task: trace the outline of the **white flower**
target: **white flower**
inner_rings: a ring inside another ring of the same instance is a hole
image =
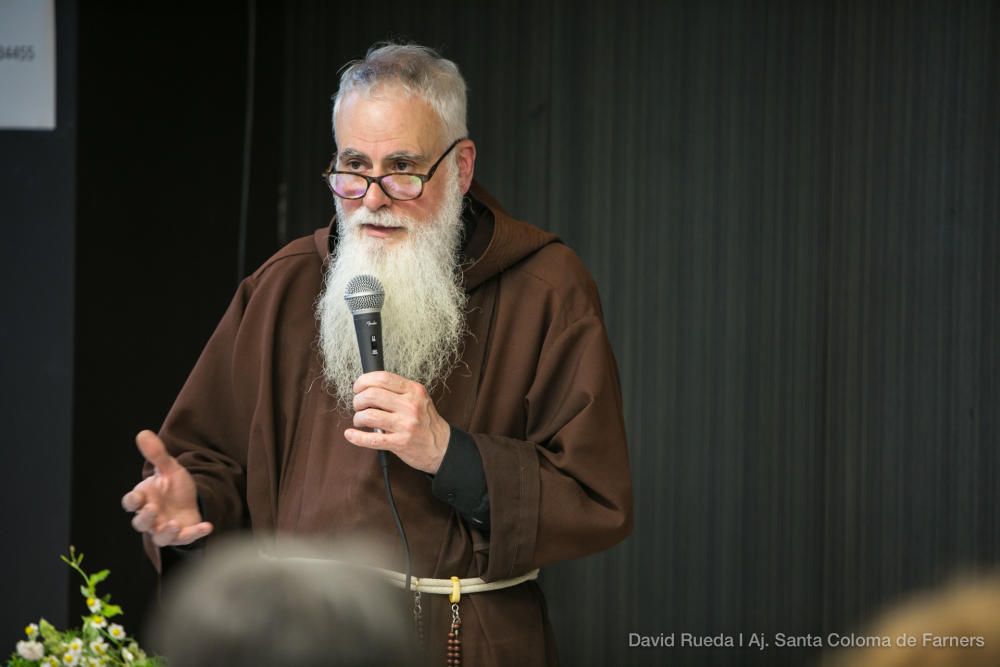
[[[44,647],[41,643],[34,641],[19,641],[16,646],[17,652],[20,656],[28,660],[41,660],[44,655]]]
[[[90,611],[95,614],[101,610],[102,604],[100,600],[96,598],[92,597],[87,597],[86,603]]]
[[[94,615],[88,619],[89,624],[95,628],[104,628],[107,624],[106,619],[102,616],[98,615]]]
[[[78,664],[79,658],[78,654],[68,652],[63,655],[62,660],[62,664],[66,667],[76,667]]]
[[[99,639],[92,641],[89,645],[91,652],[98,656],[103,655],[107,652],[108,645],[103,638],[99,638]]]
[[[108,631],[109,635],[114,639],[119,640],[124,639],[126,635],[122,626],[116,623],[113,623],[109,626]]]
[[[122,649],[121,653],[123,658],[127,662],[133,662],[134,658],[133,654],[127,649]]]
[[[87,657],[87,667],[100,667],[102,663],[98,658],[92,657]]]
[[[39,627],[36,623],[32,623],[25,627],[25,633],[30,640],[35,639],[39,632]]]
[[[79,638],[75,638],[67,644],[67,651],[76,655],[79,655],[83,651],[84,645],[83,641]]]
[[[42,662],[43,667],[60,667],[60,663],[58,659],[54,656],[46,656]]]

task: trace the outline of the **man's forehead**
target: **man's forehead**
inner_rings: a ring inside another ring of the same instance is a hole
[[[339,153],[349,152],[379,159],[390,154],[401,153],[411,156],[426,155],[439,142],[443,129],[440,119],[429,103],[419,96],[411,94],[398,86],[381,86],[374,89],[352,91],[345,96],[339,105],[334,122],[335,135]]]

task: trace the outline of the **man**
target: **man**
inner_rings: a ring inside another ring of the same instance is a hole
[[[594,283],[576,255],[551,234],[511,218],[472,180],[477,148],[467,136],[465,84],[456,66],[425,47],[389,44],[346,68],[334,103],[333,124],[338,151],[326,175],[337,204],[335,223],[285,247],[244,281],[158,433],[140,432],[137,441],[150,475],[122,499],[159,567],[158,547],[192,545],[211,533],[250,528],[257,536],[281,532],[341,537],[362,532],[391,549],[391,569],[402,571],[404,560],[382,483],[377,450],[389,451],[392,487],[413,556],[413,574],[419,579],[480,578],[498,589],[461,596],[461,654],[468,665],[556,664],[555,649],[540,590],[534,581],[517,583],[537,567],[604,549],[623,539],[631,529],[631,489],[618,378]],[[386,371],[362,375],[354,329],[343,295],[346,282],[358,274],[376,274],[386,289],[382,314]],[[447,595],[423,595],[420,602],[430,663],[442,664],[453,615]]]

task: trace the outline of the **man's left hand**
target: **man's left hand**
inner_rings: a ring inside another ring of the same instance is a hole
[[[362,375],[354,384],[354,427],[345,431],[345,438],[355,446],[392,451],[409,466],[430,474],[436,474],[446,451],[450,437],[450,426],[438,413],[425,387],[421,384],[389,372],[377,371]],[[360,428],[379,429],[382,433],[364,431]]]

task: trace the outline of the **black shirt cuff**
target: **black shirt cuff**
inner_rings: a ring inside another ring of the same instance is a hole
[[[451,430],[449,444],[437,473],[433,478],[431,488],[433,495],[440,500],[451,505],[474,527],[482,531],[488,531],[490,524],[490,509],[488,492],[482,458],[471,435],[451,425]]]

